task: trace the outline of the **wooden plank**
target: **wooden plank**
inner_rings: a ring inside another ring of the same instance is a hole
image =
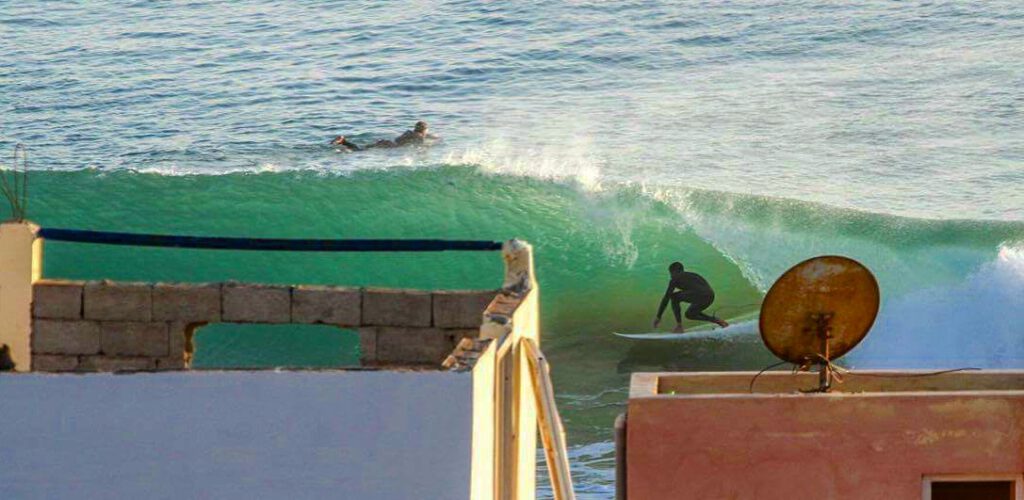
[[[551,383],[549,366],[532,339],[523,339],[522,344],[527,355],[532,375],[532,380],[538,413],[537,415],[547,464],[555,500],[575,500],[566,444],[565,432],[558,412]]]

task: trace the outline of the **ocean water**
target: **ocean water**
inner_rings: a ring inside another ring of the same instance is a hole
[[[1024,367],[1024,6],[1015,1],[967,2],[476,2],[91,2],[0,2],[0,164],[16,142],[29,146],[30,218],[45,226],[163,233],[262,237],[527,239],[535,245],[542,300],[543,344],[551,361],[581,498],[611,498],[613,490],[611,423],[623,407],[631,370],[760,369],[774,361],[755,334],[674,342],[639,342],[614,338],[611,331],[647,331],[664,286],[666,264],[679,259],[708,278],[718,294],[712,309],[729,318],[754,313],[765,290],[787,267],[815,254],[840,253],[861,260],[877,274],[884,297],[880,316],[869,338],[845,360],[852,367]],[[146,280],[220,280],[462,288],[498,286],[502,267],[496,254],[380,255],[304,255],[116,248],[54,243],[47,247],[46,276]],[[324,362],[324,351],[352,360],[352,341],[301,331],[289,337],[252,333],[231,328],[200,340],[200,357],[210,364]],[[340,153],[326,144],[340,132],[359,143],[395,136],[421,118],[445,141],[432,149]]]

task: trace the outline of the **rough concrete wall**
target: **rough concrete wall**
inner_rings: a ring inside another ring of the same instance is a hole
[[[627,427],[627,486],[629,499],[700,499],[779,500],[796,498],[847,499],[921,499],[922,477],[933,474],[1019,474],[1024,467],[1024,393],[1019,391],[929,392],[838,394],[741,394],[681,396],[662,395],[630,398]]]
[[[131,376],[97,374],[69,377],[24,374],[0,376],[1,415],[0,438],[4,450],[0,464],[0,499],[208,499],[321,498],[381,500],[418,499],[469,499],[472,431],[472,375],[468,373],[405,371],[264,372],[190,372],[138,374]]]
[[[363,365],[439,365],[462,338],[477,338],[484,310],[494,297],[495,291],[428,291],[295,285],[291,286],[229,283],[217,284],[166,284],[40,280],[33,285],[32,328],[32,358],[34,371],[174,370],[187,368],[191,353],[191,338],[198,327],[217,322],[268,324],[324,324],[359,330]]]

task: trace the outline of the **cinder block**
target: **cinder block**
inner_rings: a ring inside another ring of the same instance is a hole
[[[40,319],[33,322],[32,341],[32,349],[34,354],[63,354],[67,355],[94,354],[100,352],[100,329],[98,323],[91,321],[82,321],[44,320]]]
[[[33,371],[42,372],[64,372],[73,371],[78,367],[79,361],[77,356],[45,355],[33,355],[32,360],[32,367]]]
[[[431,323],[431,294],[427,292],[414,290],[366,289],[363,294],[362,320],[364,325],[371,326],[390,326],[429,327]]]
[[[172,322],[168,324],[168,352],[169,356],[183,355],[185,351],[186,335],[186,330],[189,326],[189,324],[184,322]]]
[[[33,284],[33,317],[49,319],[80,319],[82,315],[82,299],[84,282],[78,281],[48,280],[41,280]]]
[[[497,290],[488,290],[486,291],[437,291],[433,293],[433,316],[434,326],[442,328],[468,328],[479,327],[483,322],[482,317],[484,311],[497,294]]]
[[[361,324],[361,290],[354,288],[350,288],[319,286],[297,286],[292,289],[291,321],[295,323],[315,323],[332,324],[346,326],[357,326]]]
[[[76,371],[83,372],[103,372],[126,371],[153,370],[157,367],[155,358],[140,357],[123,357],[101,356],[88,356],[83,357]]]
[[[289,323],[291,318],[290,307],[291,309],[290,288],[284,286],[227,284],[222,289],[222,296],[223,300],[222,317],[223,321],[245,323]]]
[[[161,284],[154,285],[152,295],[153,321],[172,321],[215,322],[221,320],[221,289],[220,285],[200,284]]]
[[[377,360],[377,334],[378,328],[375,327],[359,328],[358,331],[360,342],[360,362],[364,364],[372,363]]]
[[[107,356],[141,356],[164,357],[169,355],[168,323],[160,322],[102,322],[101,327],[102,335],[101,339],[102,352]]]
[[[513,294],[503,292],[499,292],[487,309],[486,314],[494,320],[502,324],[509,321],[523,301],[523,297]]]
[[[432,328],[405,328],[381,327],[377,329],[376,361],[382,363],[435,364],[439,364],[451,353],[453,346],[452,339],[444,330]]]
[[[451,344],[451,348],[453,349],[464,339],[479,339],[480,335],[479,328],[475,329],[445,329],[444,331]]]
[[[150,321],[152,309],[152,286],[144,283],[124,283],[104,281],[85,283],[83,301],[84,317],[88,319],[120,321]]]
[[[163,371],[176,370],[184,370],[187,368],[185,360],[183,356],[167,356],[169,357],[157,358],[155,360],[155,369]]]

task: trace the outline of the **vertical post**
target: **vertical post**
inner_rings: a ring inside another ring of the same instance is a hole
[[[7,346],[16,371],[26,372],[31,370],[31,326],[32,288],[33,283],[40,278],[42,271],[42,260],[43,240],[36,238],[38,227],[28,222],[12,222],[0,223],[0,346]]]
[[[831,385],[833,377],[831,362],[830,343],[831,335],[831,313],[819,313],[813,315],[816,322],[817,333],[821,342],[820,351],[822,358],[819,362],[821,366],[819,373],[819,385],[818,392],[829,392],[831,389]]]
[[[614,424],[616,469],[615,492],[615,500],[626,500],[627,482],[627,413],[621,413],[615,419]]]
[[[531,378],[531,371],[526,351],[522,341],[527,338],[540,347],[539,322],[539,290],[535,279],[532,247],[524,242],[513,240],[515,244],[510,254],[513,260],[509,264],[509,269],[513,275],[509,277],[514,279],[522,291],[522,300],[513,317],[513,342],[515,374],[514,389],[516,397],[514,414],[516,429],[515,435],[516,465],[516,490],[515,499],[520,500],[532,500],[536,498],[537,445],[538,429],[537,420],[538,410]]]
[[[523,241],[512,239],[503,244],[502,252],[506,267],[505,278],[503,285],[503,291],[524,295],[536,287],[532,246]]]
[[[498,344],[495,375],[495,435],[495,498],[502,500],[531,500],[535,498],[537,411],[530,376],[529,365],[520,341],[525,337],[539,343],[538,289],[534,277],[532,246],[519,240],[510,240],[503,245],[503,255],[506,266],[505,281],[501,292],[489,306],[481,330],[481,338],[493,338]]]

